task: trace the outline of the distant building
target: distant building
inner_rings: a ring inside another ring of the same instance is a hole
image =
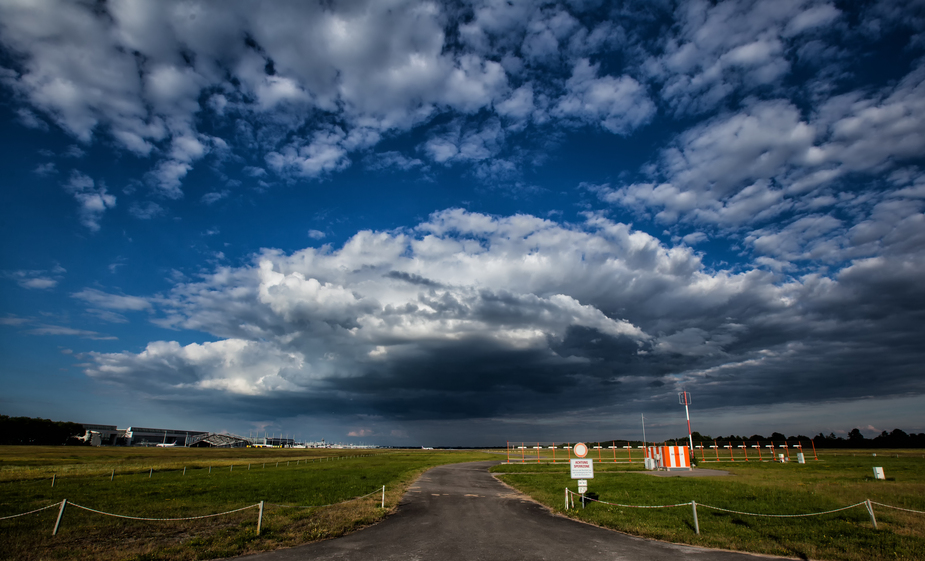
[[[190,441],[196,437],[209,434],[205,431],[175,430],[168,429],[137,427],[130,427],[122,431],[119,444],[130,446],[145,446],[162,445],[187,446]]]

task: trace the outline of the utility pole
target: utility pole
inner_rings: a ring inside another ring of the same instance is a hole
[[[690,421],[689,410],[690,399],[690,395],[688,392],[684,391],[679,393],[679,400],[685,407],[686,416],[689,434],[690,450],[693,456],[694,450]]]

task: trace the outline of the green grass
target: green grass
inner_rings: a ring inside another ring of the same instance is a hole
[[[584,509],[564,511],[564,488],[577,489],[566,467],[502,465],[492,468],[502,480],[561,513],[608,528],[642,536],[681,543],[803,558],[864,560],[885,559],[925,559],[925,516],[875,507],[879,530],[874,530],[864,507],[811,518],[771,519],[725,513],[697,506],[701,535],[694,534],[692,510],[690,506],[667,509],[631,509],[591,503]],[[713,478],[661,478],[639,473],[621,473],[603,464],[595,464],[595,478],[589,481],[589,491],[596,493],[602,501],[632,505],[659,505],[691,502],[751,513],[794,514],[825,511],[869,500],[925,512],[925,462],[920,453],[889,457],[892,453],[879,452],[875,459],[870,452],[837,452],[838,456],[821,453],[819,462],[811,461],[807,465],[749,462],[709,464],[703,467],[729,470],[734,476]],[[883,466],[888,481],[875,481],[872,470],[874,466]]]
[[[265,501],[266,507],[261,535],[256,535],[257,509],[200,521],[152,522],[122,520],[67,507],[58,536],[51,536],[58,509],[0,522],[0,559],[34,560],[41,559],[209,559],[265,550],[337,536],[378,521],[394,508],[406,488],[421,471],[439,464],[498,458],[478,452],[233,449],[37,448],[0,447],[0,517],[15,514],[67,499],[72,503],[111,513],[150,518],[168,518],[198,516],[232,510]],[[275,505],[317,506],[338,503],[381,489],[386,484],[386,509],[379,508],[382,494],[325,508],[283,508]],[[52,473],[57,473],[54,487],[50,486]]]

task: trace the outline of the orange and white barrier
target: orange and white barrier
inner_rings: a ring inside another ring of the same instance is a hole
[[[645,450],[646,458],[651,458],[655,460],[658,468],[667,469],[691,469],[691,464],[689,452],[687,446],[648,446]]]

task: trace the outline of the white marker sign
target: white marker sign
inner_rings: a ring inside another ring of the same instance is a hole
[[[588,487],[587,482],[588,481],[584,479],[580,479],[579,481],[578,479],[578,491],[581,495],[582,494],[586,493]]]
[[[570,459],[571,477],[573,479],[590,479],[594,478],[593,467],[593,460],[589,458],[587,459]]]

